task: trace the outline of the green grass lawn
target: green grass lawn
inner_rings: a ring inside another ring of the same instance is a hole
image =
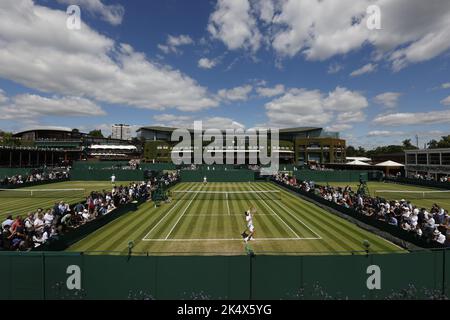
[[[363,250],[362,242],[367,239],[371,244],[371,251],[382,253],[401,251],[399,247],[336,216],[270,183],[209,183],[205,185],[198,183],[180,183],[172,189],[179,191],[229,191],[279,190],[281,195],[280,199],[264,200],[255,195],[253,199],[241,200],[218,199],[198,200],[190,198],[186,200],[174,200],[157,208],[150,202],[141,205],[137,211],[128,213],[91,234],[68,249],[68,251],[99,252],[116,252],[126,254],[129,241],[134,241],[134,253],[165,254],[245,254],[245,245],[240,235],[245,228],[244,211],[252,207],[258,209],[253,219],[256,230],[254,241],[250,241],[250,246],[256,253],[279,254],[296,254],[346,253]]]
[[[443,195],[439,194],[438,198],[434,199],[418,199],[417,195],[413,195],[406,193],[403,194],[399,193],[392,194],[386,193],[380,194],[385,198],[391,200],[396,200],[405,199],[410,201],[414,204],[419,207],[423,207],[429,210],[435,203],[444,208],[450,211],[450,192]],[[368,182],[369,191],[372,196],[376,195],[377,190],[411,191],[436,191],[437,189],[428,188],[417,186],[399,184],[384,182]],[[332,186],[337,186],[344,187],[347,185],[351,186],[354,191],[356,191],[358,187],[359,183],[355,182],[346,183],[344,182],[332,182],[328,184]],[[322,185],[326,185],[326,182],[317,182],[317,184]]]
[[[52,207],[58,201],[64,201],[70,203],[74,203],[78,201],[85,200],[85,196],[80,192],[70,193],[72,192],[54,192],[56,193],[46,192],[46,197],[16,196],[10,197],[11,191],[5,191],[6,196],[2,196],[2,192],[0,192],[0,221],[10,214],[14,216],[18,215],[25,216],[30,212],[39,208],[43,208],[44,209]],[[24,190],[49,189],[85,189],[87,193],[94,191],[108,190],[111,189],[111,183],[103,181],[68,181],[64,182],[60,182],[35,186],[27,188],[20,188]],[[124,184],[128,184],[128,182],[117,182],[116,185]]]

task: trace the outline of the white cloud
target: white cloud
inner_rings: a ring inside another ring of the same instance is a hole
[[[6,102],[8,99],[3,89],[0,89],[0,105]]]
[[[361,122],[365,120],[366,118],[365,114],[361,111],[355,111],[353,112],[345,112],[337,114],[337,121],[342,122],[350,123]]]
[[[218,91],[218,97],[219,97],[224,100],[231,101],[244,101],[248,100],[248,96],[253,89],[254,88],[250,85],[242,85],[244,86],[240,86],[230,89],[222,89]]]
[[[350,76],[354,77],[369,73],[371,73],[375,71],[377,66],[376,64],[369,63],[356,70],[351,73],[350,72]]]
[[[243,124],[226,117],[208,117],[210,118],[205,118],[203,121],[203,128],[219,129],[223,130],[224,129],[244,129],[245,127]]]
[[[99,15],[101,19],[113,25],[121,25],[125,11],[122,5],[107,5],[103,4],[101,0],[56,0],[60,3],[70,5],[76,5],[80,6],[82,16],[85,10],[90,13],[95,15]]]
[[[440,102],[444,105],[445,105],[449,106],[450,104],[450,96],[447,97]]]
[[[279,84],[274,87],[258,87],[256,90],[260,97],[272,97],[283,94],[285,92],[285,88],[284,85],[280,84]]]
[[[149,60],[143,53],[137,52],[129,45],[117,43],[112,39],[102,35],[83,23],[81,30],[72,31],[66,28],[66,13],[37,5],[29,0],[17,0],[13,1],[0,1],[0,76],[34,89],[65,96],[82,96],[102,102],[152,109],[176,108],[186,111],[194,111],[217,106],[218,102],[211,97],[207,90],[190,77],[166,65],[159,64]]]
[[[440,86],[444,89],[446,89],[450,88],[450,82],[446,83],[444,83]]]
[[[376,124],[392,126],[399,125],[421,125],[445,123],[450,123],[450,110],[446,110],[444,111],[436,111],[413,113],[397,113],[377,116],[373,121]]]
[[[275,13],[275,5],[273,0],[258,0],[254,2],[255,4],[256,9],[259,14],[259,18],[264,22],[267,23],[271,23],[274,15]]]
[[[195,43],[189,35],[181,35],[177,36],[169,35],[167,39],[165,44],[158,44],[157,48],[167,54],[171,52],[176,53],[182,53],[179,49],[179,47],[192,44]]]
[[[376,103],[380,104],[388,108],[393,108],[397,106],[398,100],[402,94],[403,93],[395,92],[386,92],[375,96],[375,98],[374,99]]]
[[[4,102],[0,104],[0,120],[34,119],[43,116],[99,116],[106,115],[106,112],[99,106],[93,102],[87,99],[76,97],[53,97],[49,98],[31,94],[20,94],[9,99],[5,97]]]
[[[347,124],[335,124],[330,126],[329,126],[325,128],[327,132],[328,131],[335,132],[340,132],[354,128],[352,127],[354,126]]]
[[[244,129],[246,127],[244,125],[232,119],[225,117],[216,117],[194,118],[193,116],[189,116],[169,114],[159,114],[161,115],[156,115],[152,118],[160,125],[168,126],[178,128],[193,128],[194,121],[202,121],[202,125],[204,129],[236,129],[240,128]]]
[[[404,135],[404,132],[398,131],[379,130],[375,130],[373,131],[369,131],[367,134],[368,137],[381,137],[379,136],[386,137],[393,136]]]
[[[345,88],[341,87],[336,87],[334,91],[328,93],[328,96],[324,99],[323,103],[325,110],[332,110],[342,112],[356,112],[362,110],[368,106],[368,102],[366,98],[360,93],[355,91],[351,91]]]
[[[333,63],[329,65],[327,72],[329,74],[335,74],[339,72],[343,69],[343,66],[341,64],[335,63]]]
[[[251,13],[251,8],[248,0],[218,0],[215,10],[210,16],[207,29],[213,38],[220,40],[226,45],[228,49],[233,50],[244,48],[252,50],[254,52],[259,49],[261,40],[261,35],[258,29],[256,20]]]
[[[198,60],[198,67],[205,69],[210,69],[216,66],[218,62],[216,59],[214,59],[202,58]]]
[[[255,52],[263,41],[271,46],[280,57],[291,57],[301,54],[309,60],[325,60],[337,55],[344,55],[365,47],[373,48],[372,57],[377,61],[384,59],[390,63],[393,70],[397,71],[410,64],[426,61],[438,56],[450,49],[450,2],[446,0],[425,1],[421,0],[353,0],[325,1],[307,0],[303,1],[293,0],[274,1],[268,0],[257,1],[239,0],[219,0],[215,11],[210,17],[208,29],[212,36],[224,42],[229,49],[250,48]],[[381,30],[370,30],[367,26],[368,15],[366,11],[369,5],[378,5],[381,11]]]
[[[265,106],[267,115],[269,119],[269,125],[277,127],[300,126],[323,126],[333,121],[338,121],[341,126],[353,122],[358,122],[364,120],[365,116],[362,110],[368,106],[367,99],[359,93],[338,86],[335,90],[326,94],[322,93],[318,90],[294,89],[288,90],[284,95],[269,102]]]

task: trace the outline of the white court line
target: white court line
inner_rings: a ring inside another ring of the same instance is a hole
[[[212,217],[216,216],[225,217],[229,215],[227,214],[210,214],[204,213],[206,214],[188,214],[184,215],[187,217],[194,216],[205,216]],[[258,216],[276,216],[273,214],[258,214]],[[243,214],[230,214],[230,216],[243,216]]]
[[[226,201],[228,213],[228,215],[231,215],[229,204],[228,197],[228,192],[226,195]]]
[[[170,213],[172,211],[176,208],[179,203],[181,203],[182,202],[177,202],[170,210],[166,212],[166,213],[158,222],[144,237],[142,240],[145,240],[148,235],[165,219]]]
[[[310,227],[297,217],[291,212],[289,210],[287,207],[281,204],[281,201],[275,201],[277,205],[281,207],[281,208],[295,219],[302,224],[310,231],[314,234],[315,234],[317,238],[315,239],[322,239],[321,236],[311,229]],[[284,193],[284,190],[283,191]]]
[[[193,201],[198,193],[196,193],[185,208],[184,210],[171,229],[167,235],[165,239],[166,241],[170,235],[175,228],[179,221],[180,221],[184,214],[190,206]],[[201,186],[199,190],[196,191],[199,191],[203,187]]]
[[[272,208],[268,205],[267,204],[259,195],[258,193],[258,196],[261,200],[266,206],[267,207],[284,223],[289,229],[293,233],[296,235],[297,239],[300,239],[301,237],[286,223]],[[251,188],[253,188],[252,186]]]
[[[191,239],[187,238],[189,239],[143,239],[143,241],[147,241],[164,242],[168,241],[177,242],[185,242],[204,241],[243,241],[242,238],[215,238],[217,239],[211,238],[201,238]],[[251,241],[291,241],[310,240],[317,240],[317,238],[255,238],[257,239]]]

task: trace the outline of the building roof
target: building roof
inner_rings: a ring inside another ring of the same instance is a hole
[[[47,127],[41,127],[34,129],[30,129],[15,133],[12,135],[17,136],[22,135],[29,132],[42,131],[50,131],[57,132],[72,133],[73,131],[68,129],[51,127],[45,128]],[[84,134],[80,132],[78,132],[81,134]]]
[[[322,128],[318,127],[296,127],[294,128],[283,128],[279,129],[280,134],[281,133],[287,133],[304,132],[316,130],[322,130]],[[172,127],[156,126],[145,126],[138,129],[137,132],[141,131],[142,129],[158,131],[171,132],[177,129],[177,128]],[[189,132],[190,131],[194,130],[188,128]]]
[[[354,160],[354,161],[347,163],[347,165],[362,166],[370,166],[370,164],[368,164],[368,163],[357,160]]]
[[[405,150],[405,153],[422,153],[445,152],[450,152],[450,148],[436,148],[432,149],[419,149]]]
[[[370,162],[372,159],[365,157],[346,157],[346,160],[353,161],[355,161]]]
[[[376,164],[376,166],[385,167],[404,167],[404,165],[390,160],[380,163]]]

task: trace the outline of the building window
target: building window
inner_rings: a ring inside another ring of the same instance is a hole
[[[442,153],[442,165],[450,165],[450,153]]]
[[[426,165],[427,163],[427,154],[418,154],[417,157],[417,163],[420,164]]]
[[[429,154],[430,165],[440,165],[440,154],[438,153],[431,153],[433,154]]]
[[[416,154],[407,154],[407,164],[414,164],[415,166],[416,162]]]

